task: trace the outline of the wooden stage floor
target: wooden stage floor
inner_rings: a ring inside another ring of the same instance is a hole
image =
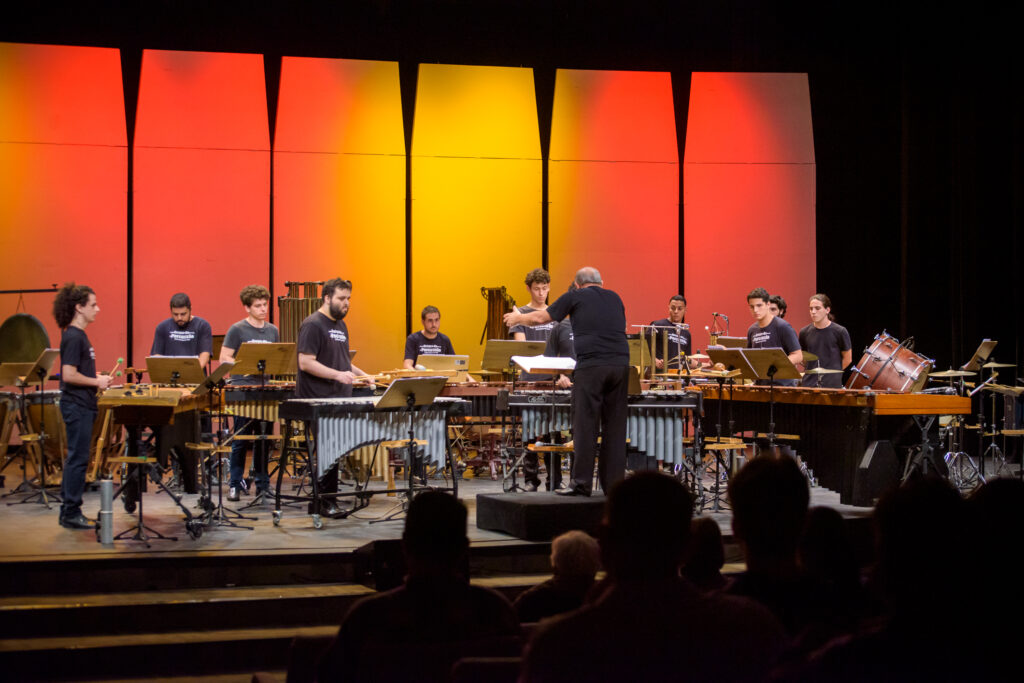
[[[263,555],[353,551],[371,541],[400,538],[403,527],[403,520],[370,523],[387,516],[399,502],[399,497],[372,496],[369,506],[342,520],[324,519],[324,528],[316,530],[304,508],[285,508],[280,525],[275,527],[272,522],[272,504],[247,510],[245,514],[256,519],[238,521],[255,528],[249,530],[224,526],[207,528],[197,540],[186,535],[182,511],[163,493],[157,493],[151,483],[144,499],[145,524],[162,534],[178,537],[177,541],[153,540],[148,548],[142,542],[130,540],[117,541],[111,546],[100,545],[92,531],[67,530],[58,525],[59,504],[51,503],[51,510],[40,504],[6,504],[21,499],[20,495],[3,498],[0,504],[0,563],[31,560],[146,555]],[[476,525],[476,495],[483,493],[500,493],[501,482],[483,478],[459,481],[459,495],[469,510],[468,533],[472,547],[526,544],[525,542],[500,532],[478,529]],[[870,516],[871,509],[841,505],[837,493],[816,486],[812,491],[811,504],[835,507],[846,517]],[[118,499],[114,504],[115,535],[134,525],[137,517],[127,513]],[[99,508],[99,491],[86,491],[83,508],[85,515],[95,518]],[[731,514],[727,510],[720,512],[704,512],[719,523],[727,540],[731,535]],[[196,515],[198,495],[184,495],[183,503]],[[253,497],[243,495],[242,500],[229,506],[237,510],[251,501]],[[438,479],[431,484],[445,486],[444,480]],[[7,477],[7,492],[11,487],[12,477]],[[522,496],[541,495],[521,492]]]

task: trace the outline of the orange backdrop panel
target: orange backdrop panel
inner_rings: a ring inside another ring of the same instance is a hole
[[[531,69],[440,65],[420,65],[412,153],[412,303],[414,329],[420,329],[420,310],[429,303],[441,309],[441,331],[451,337],[456,353],[471,355],[471,367],[477,369],[482,356],[481,334],[486,320],[486,303],[480,293],[480,288],[506,286],[521,306],[529,301],[523,282],[526,272],[541,265],[541,193],[542,173],[535,93]],[[397,363],[401,363],[402,347],[393,350]]]
[[[151,346],[155,326],[169,315],[169,299],[178,290],[191,295],[194,313],[209,320],[215,334],[223,334],[229,325],[245,316],[237,294],[247,283],[269,286],[269,206],[270,160],[263,64],[261,55],[179,52],[146,50],[143,55],[135,145],[133,286],[134,306],[134,362],[141,363]]]
[[[126,349],[126,215],[127,153],[119,51],[101,48],[0,44],[0,251],[5,257],[0,273],[0,289],[35,289],[72,280],[95,288],[102,313],[88,333],[97,353],[97,367],[109,370]],[[19,310],[35,315],[46,327],[53,346],[58,347],[60,335],[51,313],[53,294],[26,294],[22,304],[16,295],[0,295],[0,315],[3,319]]]
[[[703,348],[709,340],[703,326],[711,324],[712,312],[726,313],[730,318],[730,333],[741,337],[752,322],[745,298],[754,287],[765,287],[770,293],[783,295],[789,305],[788,321],[799,330],[807,321],[805,302],[815,291],[815,166],[807,74],[693,73],[684,164],[684,268],[689,321],[694,329],[694,346]]]
[[[336,275],[353,281],[353,300],[348,319],[352,348],[358,350],[357,365],[368,372],[396,367],[396,348],[401,349],[405,338],[405,150],[397,63],[367,61],[284,57],[282,67],[274,157],[274,273],[279,285],[286,281],[324,280]]]
[[[627,309],[627,325],[645,324],[666,314],[668,299],[678,291],[678,161],[670,73],[558,70],[556,79],[549,172],[549,264],[554,280],[553,291],[561,294],[579,267],[589,264],[599,269],[607,286],[621,294]]]

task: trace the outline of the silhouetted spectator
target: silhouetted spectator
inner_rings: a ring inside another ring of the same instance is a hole
[[[522,677],[523,681],[663,681],[678,680],[751,681],[764,677],[786,641],[783,629],[767,610],[756,603],[736,597],[704,594],[678,574],[688,540],[693,498],[678,481],[658,473],[644,471],[614,486],[609,496],[600,541],[603,564],[609,575],[609,587],[596,601],[573,612],[542,621],[526,649]]]
[[[789,457],[776,457],[767,455],[750,460],[730,482],[728,492],[733,512],[732,531],[744,554],[747,570],[733,578],[725,590],[731,594],[749,597],[767,606],[783,624],[791,635],[797,635],[810,620],[809,590],[811,584],[801,576],[797,564],[797,548],[804,524],[809,500],[807,483],[795,461]]]
[[[467,510],[462,503],[447,493],[429,490],[416,496],[409,506],[402,542],[408,570],[404,586],[358,601],[343,620],[336,638],[320,662],[319,681],[366,680],[447,680],[452,664],[460,657],[467,655],[516,655],[519,650],[519,623],[509,602],[494,590],[470,585],[461,572],[468,546],[466,531]]]
[[[682,575],[703,591],[710,591],[720,589],[728,582],[721,572],[724,562],[724,550],[721,531],[718,523],[709,517],[698,517],[691,521],[691,535],[682,570]]]
[[[543,618],[570,611],[582,606],[584,598],[594,582],[594,577],[600,566],[599,550],[597,540],[582,531],[576,530],[562,534],[552,541],[551,563],[554,577],[529,589],[518,596],[514,604],[521,622],[536,622]]]
[[[971,618],[975,602],[984,598],[969,588],[979,577],[968,574],[966,557],[972,547],[965,506],[957,491],[944,479],[931,477],[915,479],[882,497],[875,510],[878,579],[884,592],[888,614],[881,624],[861,634],[839,638],[811,656],[808,665],[796,679],[804,681],[854,682],[897,681],[986,681],[1003,679],[991,665],[992,647],[980,647],[982,632],[1009,624],[983,624]]]
[[[810,620],[799,637],[799,649],[806,652],[820,647],[834,637],[851,633],[857,629],[863,611],[864,595],[861,584],[860,572],[853,546],[842,516],[834,509],[820,506],[810,508],[799,544],[798,565],[803,576],[811,585],[808,603],[811,607]]]

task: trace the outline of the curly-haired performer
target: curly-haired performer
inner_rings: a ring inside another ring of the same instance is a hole
[[[220,362],[233,361],[240,346],[245,342],[274,343],[279,341],[278,328],[267,320],[271,295],[268,289],[260,285],[248,285],[240,291],[240,300],[247,314],[246,318],[232,325],[228,330],[224,338],[219,358]],[[244,469],[247,441],[235,439],[232,443],[230,458],[230,474],[229,501],[239,501],[241,491],[245,490]],[[269,477],[267,468],[269,452],[269,442],[260,440],[253,443],[253,456],[255,485],[258,491],[266,491],[269,485]],[[259,420],[235,416],[234,422],[235,433],[246,434],[270,433],[273,425],[267,421],[262,432]],[[258,384],[258,378],[254,376],[240,376],[232,375],[231,384]]]
[[[61,489],[62,502],[59,520],[61,526],[71,529],[91,529],[95,524],[82,514],[81,507],[93,425],[97,414],[97,389],[104,390],[110,385],[111,377],[96,374],[95,353],[84,329],[95,320],[100,310],[95,293],[90,287],[67,282],[58,292],[53,305],[53,315],[62,331],[60,347],[61,367],[61,411],[65,424],[67,439],[67,456],[64,464]]]

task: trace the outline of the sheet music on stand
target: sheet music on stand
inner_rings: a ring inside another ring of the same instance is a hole
[[[532,374],[571,374],[574,370],[577,363],[574,359],[566,357],[554,357],[539,355],[529,356],[515,355],[509,359],[524,372]]]
[[[722,349],[708,348],[706,352],[714,365],[720,363],[728,370],[739,370],[741,379],[754,381],[757,377],[757,373],[743,353],[741,349],[728,348]]]
[[[147,356],[146,361],[147,371],[152,382],[158,384],[180,384],[196,385],[201,384],[205,381],[206,377],[200,364],[198,356]]]
[[[274,343],[246,342],[241,345],[236,354],[234,367],[232,371],[233,375],[292,375],[297,374],[296,343]],[[259,366],[261,361],[265,364],[261,370]]]
[[[983,363],[987,361],[998,342],[990,339],[985,338],[981,343],[968,362],[961,366],[961,370],[976,372],[980,371]]]
[[[374,403],[375,410],[380,410],[412,407],[417,406],[431,405],[445,385],[447,380],[446,376],[427,376],[425,377],[409,377],[393,379],[385,393]]]
[[[16,383],[17,386],[26,386],[32,384],[41,384],[50,376],[53,366],[56,362],[59,356],[59,349],[48,348],[43,350],[35,362],[26,371],[24,375]]]

